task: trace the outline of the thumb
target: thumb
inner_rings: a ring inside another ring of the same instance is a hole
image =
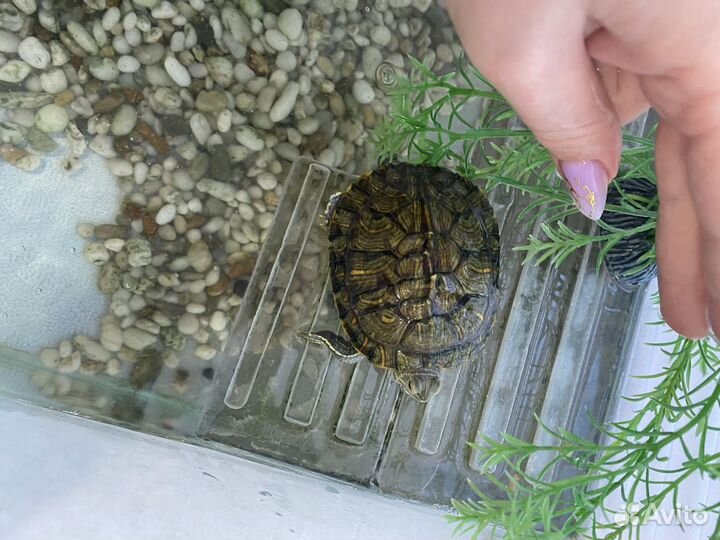
[[[620,123],[599,76],[585,48],[585,17],[578,2],[559,2],[550,9],[543,3],[520,1],[525,9],[514,9],[512,17],[493,17],[492,13],[500,9],[480,0],[454,0],[448,7],[462,43],[473,63],[497,88],[511,104],[523,121],[555,158],[580,211],[591,219],[599,219],[604,209],[608,184],[617,173],[621,150]],[[491,22],[478,29],[478,21],[487,21],[490,15]]]

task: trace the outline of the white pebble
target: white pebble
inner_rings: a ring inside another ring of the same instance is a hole
[[[124,55],[119,58],[118,57],[117,66],[120,72],[125,73],[133,73],[137,71],[140,67],[140,63],[135,57],[128,55]]]
[[[140,185],[144,183],[147,177],[149,170],[149,165],[143,162],[137,162],[134,166],[133,174],[133,178],[136,184]]]
[[[156,215],[155,220],[158,225],[164,225],[172,222],[175,218],[177,211],[177,207],[173,204],[167,204],[162,207],[158,211]]]
[[[28,76],[31,71],[31,67],[26,63],[20,60],[11,60],[0,66],[0,81],[12,83],[18,83],[24,80]]]
[[[197,347],[194,352],[195,356],[203,360],[208,361],[215,357],[217,353],[217,350],[210,346],[205,344]]]
[[[229,109],[225,109],[219,113],[216,119],[217,130],[221,133],[227,133],[231,129],[232,125],[232,113]]]
[[[238,0],[241,8],[250,18],[254,18],[258,19],[262,17],[264,11],[262,5],[259,0]]]
[[[191,335],[195,333],[200,327],[198,318],[194,315],[190,313],[185,313],[180,316],[177,322],[177,329],[182,333],[187,335]]]
[[[60,358],[59,352],[55,349],[43,349],[40,354],[41,363],[45,366],[49,368],[55,368],[59,362]]]
[[[230,31],[230,33],[235,40],[244,45],[249,44],[253,36],[252,30],[248,21],[243,15],[232,6],[227,3],[223,6],[222,13],[222,19],[224,23]]]
[[[147,304],[144,298],[138,295],[134,295],[128,303],[128,305],[132,311],[139,311],[145,308]]]
[[[78,45],[90,55],[98,55],[99,49],[94,39],[88,31],[80,23],[71,20],[67,24],[67,30]]]
[[[64,108],[54,104],[48,104],[39,109],[35,116],[35,126],[41,131],[48,133],[52,133],[59,132],[65,129],[69,121],[68,115]]]
[[[268,229],[272,223],[275,215],[271,212],[264,212],[258,216],[257,220],[258,226],[262,229]]]
[[[221,332],[226,328],[227,324],[227,316],[223,312],[218,310],[214,312],[210,318],[209,324],[210,328],[216,332]]]
[[[188,66],[188,71],[193,78],[205,78],[209,72],[205,64],[199,63],[193,63]]]
[[[154,43],[140,46],[134,51],[134,55],[139,62],[144,65],[150,65],[155,64],[161,61],[165,53],[165,49],[163,45],[159,43]]]
[[[134,173],[133,165],[128,161],[123,159],[117,158],[109,159],[106,162],[108,169],[113,175],[118,176],[130,176]]]
[[[287,73],[281,69],[277,69],[270,75],[269,80],[269,84],[278,89],[281,90],[286,87],[289,77]]]
[[[369,46],[364,48],[362,56],[362,70],[368,80],[372,80],[375,76],[376,70],[383,60],[383,55],[379,48],[373,46]]]
[[[151,12],[152,17],[159,19],[172,19],[178,12],[176,7],[171,3],[166,0],[163,0],[159,6],[153,8]]]
[[[268,191],[275,189],[277,185],[277,180],[275,175],[271,173],[267,172],[262,172],[257,177],[257,183],[263,190]]]
[[[124,30],[127,31],[136,28],[138,18],[136,13],[133,11],[129,11],[123,19],[122,25]]]
[[[235,106],[239,111],[246,112],[252,111],[255,107],[256,97],[249,93],[245,92],[241,92],[235,96]]]
[[[289,8],[282,11],[278,17],[277,24],[278,29],[292,41],[299,39],[302,33],[303,25],[303,19],[300,11],[294,8]]]
[[[126,347],[137,351],[141,351],[150,346],[157,341],[157,336],[143,330],[136,328],[129,328],[123,331],[123,342]]]
[[[276,95],[277,91],[274,87],[268,86],[260,91],[257,97],[256,106],[257,110],[264,113],[268,113],[271,109],[275,100]]]
[[[40,74],[40,81],[43,91],[53,94],[57,94],[64,91],[68,88],[68,82],[64,71],[59,68],[53,68]]]
[[[109,260],[110,255],[106,247],[102,243],[96,242],[85,245],[83,252],[87,260],[94,265],[101,266]]]
[[[206,286],[204,280],[196,280],[194,281],[189,283],[188,285],[188,289],[190,293],[197,294],[203,292]]]
[[[202,327],[192,336],[195,341],[200,344],[207,344],[210,338],[210,334],[208,330]]]
[[[292,72],[296,68],[297,64],[297,59],[294,53],[286,50],[278,54],[275,61],[277,68],[287,73]]]
[[[195,197],[194,197],[187,203],[188,207],[188,210],[195,213],[199,213],[202,209],[202,202],[199,198]]]
[[[371,85],[364,79],[360,79],[355,81],[352,88],[352,93],[357,102],[361,104],[368,104],[372,102],[375,97],[375,92]]]
[[[195,184],[186,169],[178,169],[173,172],[173,185],[179,189],[183,191],[188,191],[192,190]]]
[[[208,121],[204,114],[197,112],[190,117],[190,128],[197,141],[202,145],[206,144],[211,134],[211,129]]]
[[[285,119],[292,111],[298,96],[299,90],[299,84],[293,81],[288,83],[274,104],[269,113],[270,118],[273,122],[277,123]]]
[[[239,62],[234,66],[233,71],[234,76],[237,81],[241,83],[246,83],[255,77],[255,74],[250,67],[248,67],[245,63]]]
[[[170,350],[165,350],[162,354],[163,362],[166,367],[172,369],[176,368],[179,364],[179,359],[178,355],[174,351]]]
[[[171,325],[172,321],[167,315],[160,311],[155,311],[152,316],[152,320],[161,327],[167,327]]]
[[[168,268],[174,272],[180,272],[185,270],[189,268],[189,262],[186,256],[182,256],[175,259],[168,265]]]
[[[136,110],[133,106],[126,104],[122,104],[114,114],[110,129],[111,133],[116,136],[124,136],[130,134],[134,129],[138,119]]]
[[[253,128],[247,127],[243,127],[236,131],[236,140],[241,144],[250,150],[255,151],[259,151],[263,149],[265,145],[263,140]]]
[[[202,178],[197,184],[197,189],[202,193],[207,193],[212,196],[228,203],[234,199],[235,191],[235,187],[231,184],[222,182],[209,178]]]
[[[223,33],[223,27],[221,22],[217,15],[213,14],[209,17],[208,22],[213,31],[213,35],[216,41],[221,40]]]
[[[204,280],[204,285],[209,287],[215,284],[219,281],[220,275],[221,275],[219,267],[215,267],[209,271],[206,275]]]
[[[73,347],[71,342],[67,340],[64,340],[59,343],[58,351],[61,358],[66,358],[71,355],[73,351]]]
[[[289,43],[287,36],[278,30],[274,29],[270,29],[265,32],[265,40],[270,47],[279,52],[287,50]]]
[[[160,327],[154,322],[147,319],[139,319],[135,324],[136,327],[149,333],[157,335],[160,331]]]
[[[186,311],[189,313],[197,315],[205,312],[205,307],[203,304],[195,303],[189,303],[186,307]]]
[[[291,162],[295,161],[300,155],[298,148],[287,142],[281,142],[276,145],[273,149],[279,156]]]
[[[64,373],[72,373],[78,370],[81,364],[82,358],[82,354],[78,351],[74,351],[69,358],[60,361],[57,368],[59,372]]]
[[[114,37],[112,43],[113,47],[118,54],[124,55],[128,55],[133,52],[133,49],[122,34]]]
[[[31,15],[36,12],[37,8],[36,0],[13,0],[13,4],[22,12],[27,15]]]
[[[75,337],[74,341],[80,351],[89,359],[101,362],[107,362],[110,357],[110,353],[99,343],[90,339],[85,336],[80,335]]]
[[[105,366],[105,373],[112,377],[116,377],[120,372],[122,368],[122,364],[120,360],[116,358],[110,358]]]
[[[298,122],[297,127],[298,131],[304,135],[311,135],[315,133],[319,128],[319,120],[314,117],[308,117],[303,119]]]
[[[170,50],[176,53],[179,53],[185,49],[185,34],[181,31],[176,31],[172,36],[170,40]]]
[[[210,76],[215,82],[222,86],[229,86],[232,84],[234,76],[234,66],[227,58],[219,56],[206,58],[206,64],[208,68]]]
[[[263,198],[263,193],[262,189],[257,186],[252,186],[248,187],[247,191],[249,195],[253,200],[257,201]]]
[[[108,39],[107,34],[102,26],[101,20],[96,19],[93,21],[92,32],[93,36],[96,42],[100,47],[104,47],[107,43]]]
[[[249,204],[242,203],[238,205],[237,211],[241,218],[245,221],[251,221],[253,218],[255,213],[253,209]]]
[[[115,324],[104,324],[101,329],[100,342],[108,351],[115,352],[119,351],[122,347],[123,341],[123,333],[119,326]]]
[[[327,148],[322,151],[318,157],[318,161],[329,167],[333,167],[335,164],[336,157],[334,152],[332,148]]]
[[[108,82],[113,81],[118,78],[120,72],[115,61],[109,58],[104,58],[94,57],[89,60],[87,64],[89,72],[96,78],[102,81]]]
[[[201,241],[196,241],[190,247],[187,255],[191,266],[198,272],[204,272],[208,270],[212,263],[212,256],[209,248],[205,242]]]
[[[79,236],[84,239],[88,239],[93,236],[94,232],[94,226],[89,223],[79,223],[76,227],[76,231]]]
[[[49,51],[41,41],[35,37],[31,36],[21,41],[18,47],[18,54],[22,60],[31,66],[37,69],[45,69],[50,63],[51,57]]]
[[[125,240],[121,238],[112,238],[105,240],[104,245],[108,250],[113,252],[118,253],[123,249],[125,244]]]
[[[387,46],[390,42],[392,38],[391,32],[385,25],[374,26],[370,33],[371,40],[376,44],[382,47]]]
[[[107,9],[103,15],[102,19],[102,23],[103,29],[107,31],[111,31],[116,24],[120,21],[121,15],[120,9],[117,7],[112,7]]]
[[[141,7],[145,7],[146,8],[151,9],[158,5],[158,4],[160,0],[133,0],[133,3]]]
[[[113,158],[117,155],[113,147],[113,141],[112,137],[105,135],[98,135],[93,138],[88,147],[95,152],[103,157],[108,158]]]
[[[186,67],[178,60],[172,56],[167,56],[164,62],[164,66],[166,71],[172,80],[180,87],[188,87],[191,83],[191,77]]]
[[[18,48],[20,43],[20,38],[15,34],[11,32],[4,30],[0,30],[0,52],[5,53],[10,53],[14,54],[18,52]]]

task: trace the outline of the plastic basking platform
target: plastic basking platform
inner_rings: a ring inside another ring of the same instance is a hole
[[[467,441],[483,444],[481,435],[496,438],[504,431],[526,440],[546,441],[548,434],[537,426],[536,415],[546,424],[592,438],[595,434],[588,413],[604,419],[618,380],[623,375],[641,294],[623,289],[603,272],[596,272],[594,247],[578,251],[557,269],[521,264],[523,255],[512,248],[525,242],[529,233],[539,232],[539,224],[517,219],[530,200],[518,191],[495,190],[490,197],[501,227],[501,305],[495,327],[480,356],[445,374],[441,393],[423,406],[402,393],[390,376],[365,361],[349,366],[321,347],[296,339],[297,330],[340,328],[328,276],[327,235],[319,219],[331,195],[344,189],[355,177],[302,158],[295,163],[286,182],[286,193],[259,258],[224,357],[212,400],[207,406],[200,432],[201,437],[361,484],[376,486],[381,491],[434,504],[448,505],[450,499],[470,496],[467,478],[490,494],[495,488],[483,475],[483,463]],[[526,467],[538,471],[546,465],[542,455],[531,458]],[[576,224],[590,231],[594,225],[580,218]],[[568,475],[573,471],[555,470],[554,475]]]

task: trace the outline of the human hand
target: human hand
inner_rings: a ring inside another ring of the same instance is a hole
[[[592,219],[601,218],[609,182],[617,173],[621,150],[620,126],[632,120],[652,106],[661,117],[656,138],[656,168],[660,208],[655,238],[662,317],[677,332],[689,338],[705,337],[710,327],[720,336],[720,3],[713,0],[637,0],[631,3],[620,0],[556,0],[548,3],[535,0],[446,0],[448,10],[470,60],[511,103],[521,118],[556,159],[581,212]]]

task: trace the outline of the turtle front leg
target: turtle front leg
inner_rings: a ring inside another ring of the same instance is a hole
[[[358,361],[363,357],[362,353],[358,352],[349,341],[338,335],[329,331],[319,331],[310,333],[298,332],[299,337],[311,343],[322,345],[329,349],[344,362],[350,363],[354,363]]]

